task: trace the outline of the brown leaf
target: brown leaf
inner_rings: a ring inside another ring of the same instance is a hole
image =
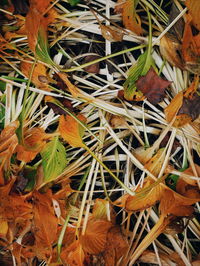
[[[151,66],[150,70],[149,70],[146,75],[139,78],[136,83],[136,86],[138,90],[142,91],[142,92],[152,104],[156,104],[163,100],[165,96],[165,90],[171,83],[170,81],[164,80],[157,75],[157,74]]]
[[[41,88],[46,90],[50,90],[47,85],[48,85],[49,81],[49,76],[48,78],[46,71],[47,73],[46,67],[41,63],[37,63],[34,68],[33,71],[31,78],[31,80],[37,88]],[[34,63],[29,63],[24,61],[22,62],[21,63],[21,70],[24,75],[28,78],[29,78],[32,70],[33,64]]]
[[[24,136],[24,145],[18,145],[16,149],[17,155],[17,159],[21,161],[28,162],[32,161],[36,156],[43,148],[46,143],[47,140],[51,138],[51,135],[46,134],[44,130],[41,128],[33,127],[35,128],[25,129]]]
[[[195,37],[193,34],[191,24],[191,18],[188,14],[186,17],[187,19],[184,30],[184,32],[182,44],[182,50],[183,58],[185,61],[185,67],[190,71],[195,74],[199,74],[200,72],[200,66],[199,62],[200,52],[200,33],[198,33]]]
[[[103,37],[107,40],[111,42],[119,42],[123,40],[123,31],[114,26],[108,26],[101,24],[100,23],[101,32]]]
[[[161,38],[160,42],[160,46],[159,47],[162,55],[171,65],[181,68],[179,69],[184,69],[184,62],[181,55],[182,51],[182,48],[180,42],[173,36],[169,34],[167,34]]]
[[[113,266],[117,265],[117,263],[121,257],[125,254],[128,248],[128,243],[122,233],[119,226],[113,226],[108,232],[107,236],[107,240],[105,249],[104,254],[104,258],[106,265]]]
[[[99,64],[99,62],[95,63],[84,68],[85,71],[89,73],[93,73],[98,74],[100,69]],[[93,61],[101,57],[97,55],[89,55],[85,57],[83,61],[83,64]]]
[[[192,98],[189,98],[183,97],[183,102],[181,107],[178,112],[178,115],[182,114],[186,114],[192,118],[192,120],[195,120],[200,114],[200,96],[196,93],[195,93]]]

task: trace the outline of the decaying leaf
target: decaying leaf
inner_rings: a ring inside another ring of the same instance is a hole
[[[102,220],[94,219],[90,219],[87,224],[87,228],[86,229],[85,234],[80,236],[80,240],[82,244],[82,249],[83,247],[84,252],[88,252],[90,254],[98,254],[103,251],[104,251],[106,243],[107,235],[109,229],[111,228],[112,224],[110,221],[105,220],[101,219]]]
[[[105,250],[103,254],[105,262],[106,265],[113,266],[117,265],[117,263],[126,252],[128,248],[128,243],[122,233],[119,226],[115,226],[109,229],[107,236],[107,240]]]
[[[200,29],[200,19],[199,15],[200,11],[200,6],[198,1],[194,0],[186,0],[186,2],[185,3],[188,8],[189,12],[190,16],[191,15],[192,19],[192,23],[199,31]]]
[[[123,31],[114,26],[108,26],[101,24],[100,23],[100,27],[102,35],[105,39],[110,41],[111,42],[119,42],[123,40]]]
[[[194,80],[185,92],[182,91],[175,95],[171,102],[165,109],[165,114],[167,122],[169,123],[176,117],[175,122],[174,120],[173,126],[177,127],[181,127],[190,122],[198,117],[200,113],[199,112],[200,96],[196,93],[198,81],[198,77],[194,79]]]
[[[53,206],[52,202],[51,193],[40,194],[39,192],[35,191],[33,195],[34,199],[33,214],[34,214],[33,221],[33,230],[35,239],[36,253],[38,256],[38,258],[44,259],[48,258],[49,254],[51,254],[52,246],[55,240],[56,242],[57,233],[57,229],[58,221],[56,216],[55,215]]]
[[[51,138],[51,135],[46,134],[44,130],[41,128],[33,127],[35,128],[25,129],[24,134],[24,142],[23,144],[19,144],[16,149],[17,155],[17,159],[21,161],[28,162],[29,162],[34,159],[37,154],[42,150],[45,145],[47,141],[47,140]]]
[[[3,172],[3,169],[8,170],[10,165],[10,161],[11,157],[15,151],[16,148],[18,144],[18,140],[17,136],[15,132],[19,125],[19,121],[15,121],[6,126],[2,131],[0,137],[0,163],[1,161],[0,170],[0,184],[4,184]]]
[[[200,54],[200,33],[198,33],[195,37],[193,34],[191,24],[191,18],[188,14],[184,30],[184,32],[182,44],[182,51],[183,57],[185,61],[185,67],[190,71],[195,74],[199,74],[200,72],[199,60]]]
[[[168,34],[165,34],[161,39],[159,48],[162,55],[171,65],[178,67],[181,69],[185,68],[184,67],[184,63],[183,59],[181,55],[182,49],[181,43],[172,35]]]
[[[61,255],[61,259],[64,265],[70,265],[83,266],[84,258],[85,257],[83,249],[81,244],[79,240],[77,240],[72,243],[72,244],[62,251]]]
[[[50,79],[49,78],[47,75],[47,71],[45,65],[41,63],[37,63],[34,67],[31,78],[31,80],[34,84],[36,87],[44,89],[49,90],[47,85],[48,85]],[[21,64],[21,70],[24,75],[28,78],[30,77],[33,65],[34,64],[30,63],[23,61]]]
[[[84,68],[85,71],[91,73],[95,73],[95,74],[99,73],[100,68],[99,63],[98,61],[97,63],[95,63]],[[83,64],[93,61],[99,58],[101,56],[95,55],[89,55],[85,57],[83,61]]]
[[[76,147],[85,147],[85,145],[83,142],[82,137],[84,133],[84,128],[80,125],[76,119],[69,115],[64,116],[63,114],[60,118],[59,123],[59,131],[63,139],[71,145],[71,146]],[[77,118],[78,119],[83,122],[86,122],[86,118],[82,115],[78,115]]]
[[[118,0],[118,3],[116,7],[115,6],[115,11],[122,14],[123,23],[126,28],[132,31],[138,35],[141,35],[143,31],[141,26],[141,22],[140,18],[136,12],[136,6],[138,2],[139,1],[133,0],[125,0],[127,1]]]
[[[141,91],[147,98],[152,104],[156,104],[163,100],[165,96],[165,90],[171,83],[170,81],[164,80],[158,76],[154,69],[153,70],[152,66],[145,76],[141,77],[137,80],[136,85],[137,89]]]

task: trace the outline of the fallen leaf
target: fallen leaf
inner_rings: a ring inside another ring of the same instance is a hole
[[[99,62],[95,63],[91,65],[85,67],[84,70],[89,73],[91,73],[98,74],[100,70]],[[89,55],[85,57],[83,61],[83,64],[93,61],[100,58],[100,56],[98,55]]]
[[[70,82],[66,74],[64,73],[62,73],[58,72],[57,74],[60,78],[65,84],[72,95],[72,96],[76,98],[77,97],[81,95],[79,94],[81,94],[79,89],[74,85]]]
[[[147,98],[152,104],[156,104],[163,100],[165,96],[165,90],[171,83],[170,81],[164,80],[158,76],[154,69],[153,70],[152,66],[145,76],[140,77],[136,82],[136,85],[137,89],[141,91]]]
[[[184,61],[181,55],[182,51],[182,47],[180,42],[172,35],[168,34],[167,34],[163,36],[160,41],[160,46],[159,46],[162,56],[172,65],[177,67],[181,69],[184,69]]]
[[[127,1],[118,0],[118,3],[116,7],[115,8],[115,12],[120,13],[122,14],[122,18],[124,26],[128,29],[132,31],[138,35],[141,35],[143,31],[141,26],[141,22],[140,18],[136,12],[136,10],[137,2],[134,0],[125,0]]]
[[[199,15],[200,11],[200,6],[198,1],[194,0],[186,0],[185,5],[188,7],[189,13],[190,14],[192,18],[192,22],[193,26],[195,26],[200,32],[200,19]]]
[[[51,134],[46,134],[44,130],[41,128],[33,127],[35,128],[25,129],[24,134],[24,141],[23,145],[19,144],[16,149],[17,155],[17,159],[21,161],[28,162],[32,161],[36,156],[42,150],[46,143],[48,139],[52,138]]]
[[[49,81],[49,76],[48,78],[46,67],[41,63],[37,63],[34,67],[33,72],[32,72],[33,64],[34,63],[29,63],[24,61],[22,62],[20,67],[23,74],[28,78],[31,76],[31,80],[37,88],[39,88],[44,89],[49,91],[50,90],[47,85],[48,85]],[[32,73],[32,75],[31,75],[31,71]]]
[[[82,137],[84,133],[84,128],[78,123],[76,119],[69,115],[63,116],[65,115],[61,115],[59,121],[59,131],[63,139],[71,145],[71,146],[76,147],[85,147],[85,145],[83,142]],[[84,123],[85,121],[86,123],[86,118],[82,115],[78,115],[77,118],[78,119]]]
[[[67,164],[67,157],[65,148],[61,142],[59,141],[58,137],[56,137],[53,139],[45,145],[41,152],[42,162],[43,169],[44,175],[44,181],[51,181],[57,177],[58,175],[62,173]]]
[[[4,184],[3,170],[8,170],[10,166],[10,160],[12,156],[15,151],[18,144],[18,140],[17,136],[15,132],[19,125],[19,121],[15,121],[6,126],[1,132],[0,137],[0,163],[1,161],[0,170],[0,184]]]
[[[61,252],[61,256],[60,256],[63,263],[63,265],[68,266],[66,265],[75,266],[81,266],[85,265],[83,264],[85,256],[83,250],[82,246],[79,240],[76,240],[68,247]]]
[[[123,31],[114,26],[105,26],[107,25],[100,24],[100,27],[102,35],[105,39],[111,42],[119,42],[123,40],[123,35],[124,35]]]
[[[108,230],[111,228],[112,224],[110,221],[99,219],[95,219],[93,218],[88,221],[86,229],[85,234],[80,236],[80,241],[82,245],[84,252],[88,252],[90,254],[98,254],[103,251],[104,251],[106,245],[107,237]]]
[[[123,235],[120,229],[120,227],[116,226],[109,228],[109,230],[107,236],[107,240],[104,253],[103,254],[105,262],[105,265],[113,266],[117,265],[118,262],[126,252],[128,248],[128,243],[126,239]]]
[[[46,259],[48,258],[52,251],[52,246],[54,242],[56,242],[57,237],[57,233],[58,221],[56,216],[55,215],[50,190],[48,193],[42,194],[36,191],[34,191],[33,196],[34,201],[33,210],[33,227],[32,229],[34,234],[35,240],[35,247],[38,258],[47,260]]]
[[[192,98],[189,98],[183,97],[183,101],[182,105],[177,114],[178,115],[184,114],[189,116],[190,118],[191,116],[192,121],[196,119],[200,114],[200,96],[196,93],[195,93]]]
[[[182,45],[182,50],[183,58],[185,61],[185,67],[190,71],[195,74],[199,74],[200,72],[199,58],[200,56],[200,33],[198,33],[195,37],[193,34],[191,26],[191,18],[188,14],[186,17],[187,20],[185,25],[183,38]]]
[[[158,265],[158,259],[155,253],[156,252],[154,252],[150,250],[145,250],[140,257],[139,256],[138,262],[144,263],[149,265],[154,264]],[[170,256],[166,254],[160,253],[159,252],[159,256],[162,266],[167,266],[172,265],[172,261],[170,260]]]

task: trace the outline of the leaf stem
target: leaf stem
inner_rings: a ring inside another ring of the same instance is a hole
[[[120,179],[119,181],[119,178],[114,174],[113,173],[98,157],[85,145],[84,146],[84,147],[92,156],[107,172],[111,175],[114,179],[126,192],[132,196],[136,195],[135,194],[132,190],[125,185]]]

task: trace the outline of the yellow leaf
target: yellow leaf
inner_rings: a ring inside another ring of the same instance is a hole
[[[9,229],[8,224],[8,223],[5,219],[4,221],[1,217],[0,222],[0,236],[1,238],[5,238],[8,231],[8,227]]]
[[[82,140],[82,136],[84,132],[84,128],[78,123],[76,119],[69,115],[64,116],[63,114],[61,117],[60,115],[59,126],[59,131],[63,139],[71,145],[71,146],[76,147],[85,147],[85,145]],[[79,114],[77,117],[80,121],[85,122],[86,122],[86,118],[82,115]]]

